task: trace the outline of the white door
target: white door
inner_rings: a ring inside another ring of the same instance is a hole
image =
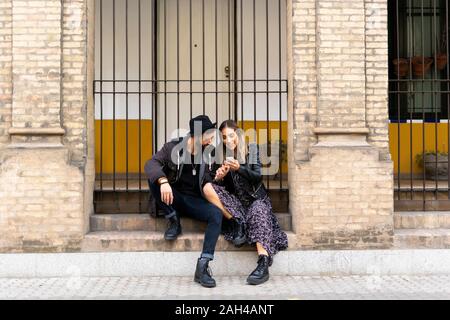
[[[189,118],[202,114],[207,114],[213,122],[220,122],[234,116],[233,96],[232,92],[234,85],[231,78],[234,53],[233,45],[234,41],[233,1],[229,0],[158,0],[157,5],[158,26],[157,31],[157,79],[166,81],[158,81],[157,118],[158,150],[166,141],[178,136],[177,129],[181,128],[180,137],[189,129]]]

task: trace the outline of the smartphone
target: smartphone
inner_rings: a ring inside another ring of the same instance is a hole
[[[235,160],[234,157],[226,157],[226,159],[225,163],[234,161]]]

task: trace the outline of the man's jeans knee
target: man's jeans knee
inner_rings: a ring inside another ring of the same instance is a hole
[[[149,183],[152,194],[158,206],[164,210],[166,216],[170,214],[175,210],[178,212],[187,214],[192,218],[198,220],[207,222],[203,246],[202,257],[206,257],[210,259],[213,259],[217,241],[220,236],[223,216],[221,210],[209,202],[201,196],[195,197],[183,194],[172,188],[174,195],[174,202],[172,206],[169,206],[162,202],[161,197],[160,186],[156,183]]]

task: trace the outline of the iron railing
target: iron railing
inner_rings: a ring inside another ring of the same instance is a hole
[[[190,118],[199,114],[206,114],[219,123],[226,119],[236,119],[245,130],[251,128],[260,134],[258,143],[272,145],[271,152],[278,152],[279,160],[278,173],[265,177],[276,211],[287,212],[287,125],[286,34],[286,0],[96,0],[96,79],[93,83],[96,119],[96,171],[95,208],[97,213],[125,212],[148,212],[148,185],[142,165],[168,140],[183,133],[174,129],[187,127]],[[269,130],[262,129],[277,129],[282,141],[275,149]]]
[[[390,145],[395,167],[395,210],[450,210],[450,180],[448,147],[450,140],[449,114],[450,106],[450,67],[448,63],[449,0],[397,0],[389,2],[389,107],[390,129]]]

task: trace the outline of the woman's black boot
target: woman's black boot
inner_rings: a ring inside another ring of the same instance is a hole
[[[269,279],[269,263],[270,259],[269,256],[265,255],[259,255],[258,262],[258,264],[255,270],[251,273],[247,279],[247,283],[253,285],[257,285],[261,284],[265,282]]]
[[[212,277],[212,273],[210,268],[209,267],[209,263],[210,259],[206,258],[199,258],[197,264],[195,274],[194,281],[201,284],[204,287],[211,288],[216,286],[216,282],[215,281]]]
[[[244,245],[246,243],[247,239],[245,233],[245,227],[243,223],[239,223],[237,220],[233,220],[233,243],[236,247],[240,247]]]

